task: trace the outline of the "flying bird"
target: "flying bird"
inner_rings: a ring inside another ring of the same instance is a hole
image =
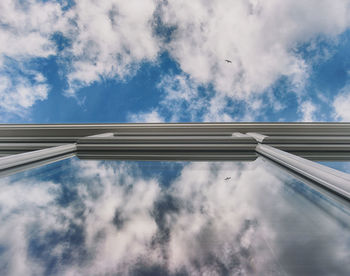
[[[227,59],[224,60],[228,63],[232,63],[232,61]]]
[[[227,177],[223,180],[230,180],[231,178],[232,177]]]

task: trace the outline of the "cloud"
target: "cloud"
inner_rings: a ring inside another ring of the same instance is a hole
[[[293,91],[301,93],[309,74],[309,66],[302,56],[297,53],[296,48],[304,43],[336,37],[348,27],[349,22],[347,18],[348,2],[341,0],[334,1],[326,0],[303,3],[271,1],[267,3],[258,1],[214,1],[209,4],[205,1],[197,0],[188,3],[183,1],[167,2],[148,0],[140,5],[139,1],[101,1],[97,2],[86,0],[78,2],[64,15],[70,24],[62,34],[70,39],[72,45],[66,48],[62,56],[67,65],[68,93],[74,94],[77,89],[105,79],[117,79],[122,81],[135,74],[142,62],[156,62],[160,52],[167,50],[183,71],[199,86],[213,85],[214,90],[219,94],[233,98],[246,100],[253,94],[262,93],[284,75],[288,78]],[[170,33],[162,31],[162,27],[168,28]],[[230,59],[233,63],[226,63],[224,59]],[[313,12],[317,7],[318,13]],[[183,97],[183,101],[189,100]]]
[[[0,76],[0,109],[3,114],[12,113],[20,116],[38,100],[43,100],[47,98],[49,87],[45,78],[41,72],[33,67],[30,61],[37,58],[46,58],[56,53],[56,49],[55,45],[51,40],[51,36],[56,30],[60,29],[62,18],[62,12],[59,4],[51,2],[26,1],[25,5],[22,1],[15,1],[5,0],[0,2]]]
[[[79,1],[73,5],[66,6],[64,1],[60,4],[53,1],[37,1],[33,0],[25,2],[4,0],[0,4],[1,21],[0,26],[0,38],[2,42],[0,46],[0,71],[2,75],[0,95],[4,102],[1,107],[4,112],[16,113],[21,108],[23,113],[38,100],[46,99],[48,94],[49,86],[40,70],[33,68],[31,61],[40,58],[57,57],[60,73],[68,81],[67,95],[74,95],[78,89],[100,81],[104,79],[117,79],[121,81],[135,73],[143,62],[156,60],[159,49],[158,41],[153,34],[153,16],[156,6],[156,2],[152,0],[142,1],[95,1]],[[17,68],[29,71],[35,71],[42,76],[39,83],[34,81],[24,73],[19,71],[14,74],[14,70],[8,73],[8,61]],[[60,50],[54,38],[57,34],[68,42]]]
[[[315,113],[317,109],[315,105],[310,101],[306,101],[302,103],[301,104],[299,108],[300,113],[301,111],[302,117],[301,121],[304,122],[311,122],[315,121]]]
[[[289,106],[290,102],[284,104],[280,102],[281,98],[292,92],[296,95],[298,103],[307,102],[301,108],[309,113],[302,120],[313,120],[311,116],[313,103],[304,99],[307,93],[304,89],[308,82],[313,69],[313,62],[320,62],[330,57],[331,53],[322,48],[324,53],[319,53],[316,46],[326,42],[329,46],[336,42],[336,37],[347,29],[349,25],[348,13],[349,1],[312,1],[304,2],[286,1],[282,3],[278,1],[210,1],[197,0],[189,2],[182,1],[166,2],[161,8],[162,23],[173,28],[170,41],[164,46],[183,71],[182,75],[188,76],[187,85],[193,88],[187,97],[178,98],[180,89],[171,91],[164,85],[165,98],[170,99],[170,93],[174,94],[173,104],[178,107],[182,107],[182,111],[173,112],[176,120],[177,114],[191,114],[191,118],[201,121],[252,121],[259,119],[269,120],[267,113],[271,110],[278,112]],[[301,54],[297,47],[309,44],[308,51],[315,51],[315,57],[309,59]],[[215,93],[209,97],[199,93],[197,87],[209,88]],[[271,89],[274,86],[281,90],[277,99]],[[192,102],[201,103],[202,108],[191,108]],[[281,79],[285,80],[285,87],[275,86]],[[205,110],[204,115],[198,115],[198,110]],[[225,62],[226,58],[233,63]]]
[[[5,56],[19,61],[37,57],[47,57],[55,53],[55,44],[50,40],[52,33],[53,33],[61,28],[62,20],[61,22],[62,14],[61,8],[58,3],[37,1],[31,0],[25,3],[18,1],[5,0],[0,2],[1,20],[0,35],[1,39],[0,52],[0,64],[3,64]]]
[[[339,120],[344,121],[350,121],[350,92],[348,88],[349,88],[347,85],[346,87],[342,89],[341,93],[336,96],[333,102],[333,107],[335,111],[334,117]]]
[[[156,123],[163,122],[165,121],[163,117],[155,110],[153,110],[149,112],[143,112],[134,114],[130,114],[128,117],[130,122],[141,123]]]
[[[159,49],[158,41],[153,34],[153,17],[156,7],[156,1],[152,0],[141,1],[133,0],[125,2],[120,0],[106,1],[99,1],[85,0],[76,2],[66,15],[72,23],[63,35],[68,37],[72,42],[71,47],[67,48],[64,56],[68,65],[68,72],[67,77],[69,86],[68,93],[74,94],[77,89],[105,79],[115,79],[122,80],[131,75],[135,74],[141,63],[156,60]]]
[[[222,122],[239,121],[254,121],[259,116],[261,116],[266,109],[280,110],[283,109],[282,104],[277,101],[272,92],[269,95],[268,99],[264,100],[261,95],[253,95],[245,100],[234,100],[230,97],[219,93],[215,93],[211,86],[201,86],[188,75],[184,74],[175,74],[171,73],[163,76],[157,85],[157,87],[161,95],[161,99],[156,107],[149,113],[140,112],[129,116],[133,121],[141,122],[146,121],[144,116],[160,116],[164,120],[172,122],[191,121],[202,121],[213,122],[218,121]]]
[[[188,75],[182,74],[176,75],[170,74],[162,77],[161,81],[156,85],[162,95],[162,99],[159,104],[158,108],[168,115],[170,115],[170,121],[177,122],[189,118],[194,121],[208,108],[208,103],[205,98],[199,97],[199,87]]]
[[[286,1],[282,3],[278,1],[211,1],[196,0],[191,2],[181,1],[162,2],[158,13],[163,24],[169,28],[169,38],[163,46],[177,63],[182,71],[181,73],[164,75],[157,86],[163,95],[162,100],[155,109],[170,121],[238,121],[271,120],[266,113],[283,111],[285,107],[291,107],[289,102],[282,103],[285,96],[292,93],[300,107],[294,111],[303,113],[303,121],[313,120],[315,103],[307,99],[306,87],[315,62],[325,62],[334,52],[327,51],[332,45],[337,43],[337,36],[347,29],[350,21],[347,16],[349,9],[349,2],[340,0],[335,2],[329,0],[304,2]],[[300,47],[306,45],[310,54],[309,58],[301,53]],[[272,91],[273,87],[281,90],[276,97]],[[277,85],[281,78],[284,82],[283,87]],[[224,60],[229,59],[232,63],[228,63]],[[319,46],[327,43],[327,47]]]
[[[157,88],[161,94],[161,99],[156,108],[150,113],[139,112],[129,116],[133,121],[140,122],[154,121],[155,122],[158,120],[174,122],[189,121],[231,121],[234,119],[225,110],[229,103],[228,97],[217,95],[208,87],[199,86],[189,75],[183,74],[167,74],[162,77],[157,85]]]
[[[1,20],[0,25],[0,49],[1,97],[6,103],[1,106],[2,111],[16,113],[19,109],[28,110],[36,101],[46,99],[50,88],[43,72],[30,62],[55,56],[62,79],[67,80],[66,95],[73,97],[80,88],[109,79],[127,81],[136,74],[143,64],[151,63],[157,67],[161,53],[168,52],[170,57],[179,67],[181,72],[162,77],[160,83],[163,101],[149,112],[157,112],[171,121],[184,120],[181,113],[188,115],[187,119],[214,120],[222,121],[247,119],[252,120],[257,118],[266,104],[256,105],[278,80],[286,77],[289,87],[285,93],[295,91],[302,102],[305,93],[304,88],[313,69],[312,64],[299,52],[299,46],[308,45],[308,51],[316,52],[315,47],[325,41],[329,44],[349,27],[349,2],[345,0],[277,1],[242,1],[215,0],[210,2],[203,0],[186,1],[134,0],[125,2],[121,0],[105,1],[82,0],[70,5],[63,1],[57,3],[53,1],[15,1],[5,0],[0,3]],[[231,111],[233,101],[237,110],[246,104],[247,113],[238,115]],[[30,73],[9,71],[8,62]],[[62,47],[55,39],[57,35],[67,42]],[[320,55],[326,59],[334,53],[326,52]],[[31,75],[42,75],[41,80],[33,80]],[[171,115],[162,114],[167,107]],[[165,83],[169,83],[171,88],[165,88]],[[225,59],[233,61],[228,64]]]
[[[164,23],[176,27],[168,47],[171,54],[180,65],[182,70],[201,84],[212,83],[217,91],[230,96],[243,98],[248,96],[252,93],[261,93],[282,76],[288,77],[297,90],[302,87],[309,68],[303,59],[294,51],[295,47],[322,35],[331,36],[336,36],[345,30],[349,23],[348,17],[349,5],[348,1],[310,1],[306,2],[284,1],[266,1],[210,1],[197,0],[189,2],[183,1],[167,2],[163,8],[162,18]],[[224,59],[229,59],[233,63],[226,63]],[[317,9],[317,13],[313,12]]]
[[[12,113],[18,116],[23,117],[34,103],[39,100],[44,100],[47,98],[49,87],[44,76],[40,72],[33,70],[30,71],[26,69],[22,70],[15,70],[9,66],[3,66],[2,71],[0,68],[0,111],[7,113]]]

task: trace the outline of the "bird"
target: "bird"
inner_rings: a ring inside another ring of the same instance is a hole
[[[232,61],[227,59],[224,60],[228,63],[232,63]]]
[[[231,178],[232,177],[227,177],[223,180],[230,180]]]

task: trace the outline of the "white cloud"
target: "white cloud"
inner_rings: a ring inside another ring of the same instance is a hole
[[[315,118],[315,113],[317,110],[316,106],[310,101],[305,101],[300,104],[299,111],[300,112],[302,113],[302,117],[301,121],[306,122],[312,122],[318,119]]]
[[[193,81],[190,77],[183,74],[177,75],[169,74],[171,75],[165,75],[157,85],[157,86],[163,97],[160,103],[159,109],[163,108],[166,112],[171,115],[170,121],[177,122],[181,121],[185,118],[191,118],[191,120],[196,120],[201,112],[207,108],[208,104],[203,98],[199,97],[199,93],[197,84]]]
[[[201,0],[185,1],[136,0],[124,1],[120,0],[106,1],[81,0],[69,7],[52,1],[18,1],[5,0],[0,2],[0,71],[2,75],[1,98],[8,101],[0,107],[7,112],[18,112],[19,108],[26,110],[37,101],[47,98],[49,87],[44,76],[32,79],[25,74],[7,74],[9,60],[19,67],[33,71],[28,62],[36,58],[46,58],[52,55],[58,56],[60,73],[68,81],[67,95],[74,95],[78,89],[106,79],[114,79],[124,81],[133,76],[144,62],[157,62],[161,52],[167,51],[183,71],[171,81],[165,76],[161,82],[171,83],[171,88],[164,89],[163,101],[149,113],[150,119],[159,119],[152,111],[160,113],[162,108],[172,109],[171,121],[181,120],[180,106],[187,106],[185,113],[190,114],[191,119],[198,118],[198,114],[204,110],[209,112],[204,119],[225,121],[246,118],[254,119],[264,105],[260,104],[258,109],[249,104],[249,113],[236,118],[226,110],[228,100],[232,99],[249,103],[253,99],[258,104],[258,96],[265,92],[281,77],[287,77],[291,88],[301,99],[311,68],[305,59],[295,51],[298,46],[308,42],[312,51],[323,40],[333,40],[349,26],[349,0],[340,0],[280,1],[276,0],[262,1],[257,0],[243,1],[216,0],[212,1]],[[63,50],[59,52],[51,36],[58,32],[70,41]],[[212,88],[216,95],[212,97],[202,97],[197,87]],[[165,24],[165,27],[174,27],[168,39],[164,39],[164,35],[157,24]],[[328,58],[332,53],[321,54]],[[224,59],[229,59],[233,63],[226,63]]]
[[[179,122],[187,120],[196,121],[204,121],[213,122],[218,121],[222,122],[237,121],[253,121],[257,116],[261,115],[262,111],[267,105],[258,97],[250,97],[245,101],[242,100],[235,104],[233,104],[232,100],[229,96],[221,94],[217,94],[209,87],[199,86],[190,76],[183,74],[169,74],[163,76],[157,86],[162,96],[157,107],[149,113],[136,113],[128,117],[137,122],[147,122],[146,117],[151,116],[149,120],[153,117],[161,116],[162,119],[167,118],[167,121],[174,122]],[[274,107],[281,109],[281,105],[273,101]],[[235,112],[239,107],[243,112]],[[234,112],[238,113],[234,116],[231,114]]]
[[[26,111],[38,100],[46,100],[48,93],[48,86],[45,78],[41,73],[33,71],[31,72],[21,73],[13,72],[13,74],[6,72],[0,70],[1,75],[0,76],[0,111],[7,113],[13,113],[20,117],[26,115]]]
[[[335,111],[334,117],[339,120],[344,121],[350,121],[350,93],[348,87],[346,86],[339,95],[336,96],[334,101],[333,102],[333,107]]]
[[[155,110],[153,110],[149,112],[142,112],[133,114],[129,114],[129,116],[128,117],[130,122],[141,123],[158,123],[163,122],[165,121],[163,117]]]
[[[70,87],[68,93],[74,94],[75,90],[83,86],[87,86],[96,81],[100,81],[105,78],[122,80],[127,77],[134,74],[142,62],[149,61],[154,61],[157,57],[159,46],[157,39],[153,36],[152,21],[156,6],[156,1],[152,0],[140,1],[135,0],[127,1],[118,0],[108,1],[106,0],[102,1],[84,0],[77,2],[67,14],[67,16],[72,23],[69,29],[65,35],[72,39],[72,47],[68,49],[65,53],[70,68],[67,76]]]
[[[267,1],[212,1],[196,0],[194,1],[170,1],[164,6],[162,17],[165,23],[176,27],[171,41],[168,46],[170,53],[180,65],[182,70],[201,84],[213,83],[217,91],[233,97],[245,98],[252,93],[261,93],[276,81],[280,76],[287,76],[297,91],[302,89],[308,72],[308,67],[304,60],[293,51],[297,45],[310,41],[320,35],[335,36],[344,31],[349,23],[349,1],[334,1],[330,0],[302,2],[298,1],[279,1],[275,0]],[[233,63],[226,63],[224,59],[229,59]]]
[[[31,0],[24,3],[20,1],[5,0],[0,2],[0,75],[0,110],[4,113],[14,113],[21,116],[30,107],[38,100],[43,100],[47,98],[48,90],[48,85],[44,76],[38,71],[33,69],[28,62],[34,58],[45,58],[56,53],[55,45],[50,39],[52,34],[61,28],[62,23],[62,12],[59,4],[51,2],[45,2]]]
[[[264,116],[264,112],[270,109],[277,113],[286,107],[273,94],[270,88],[281,77],[287,77],[288,85],[280,95],[295,92],[299,103],[303,103],[297,110],[303,114],[302,121],[313,121],[316,108],[313,102],[305,100],[305,88],[311,70],[307,61],[295,51],[298,46],[308,43],[310,50],[315,51],[316,45],[325,40],[329,44],[349,26],[349,2],[340,0],[335,2],[329,0],[300,2],[290,1],[219,1],[196,1],[171,1],[163,3],[160,14],[163,23],[174,28],[169,42],[164,45],[184,72],[177,75],[170,74],[162,78],[158,87],[164,96],[156,110],[166,117],[170,117],[169,121],[178,122],[184,118],[194,121],[253,121]],[[262,99],[263,95],[268,95],[268,102]],[[330,53],[319,54],[328,58]],[[233,63],[227,63],[224,59],[229,59]],[[205,92],[211,90],[216,93]],[[201,87],[202,93],[198,92]],[[234,106],[231,100],[235,101]]]
[[[55,54],[55,45],[50,39],[51,35],[63,26],[61,6],[58,3],[30,0],[25,3],[21,1],[3,0],[0,4],[1,25],[0,30],[0,38],[1,42],[0,47],[0,64],[2,64],[5,56],[19,61],[26,60],[37,57],[47,57],[50,55]]]
[[[136,72],[141,63],[151,60],[156,60],[159,48],[158,41],[153,34],[153,16],[156,6],[156,2],[152,0],[142,1],[133,0],[125,2],[120,0],[110,1],[94,1],[90,0],[78,1],[66,10],[63,9],[63,5],[52,1],[45,2],[32,0],[26,2],[6,0],[0,2],[0,14],[1,18],[0,31],[0,71],[7,71],[6,63],[9,59],[17,67],[33,70],[28,61],[37,58],[46,58],[52,55],[59,56],[61,75],[67,79],[69,86],[67,91],[69,95],[74,95],[77,89],[105,79],[116,79],[123,80]],[[0,107],[6,112],[18,112],[19,108],[24,112],[37,101],[47,98],[48,86],[42,76],[35,81],[20,72],[13,76],[13,72],[2,77],[2,90],[0,90],[1,97],[7,101]],[[52,38],[55,33],[59,33],[70,40],[70,44],[59,53]]]

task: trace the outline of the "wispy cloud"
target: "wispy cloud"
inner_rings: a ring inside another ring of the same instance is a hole
[[[47,98],[49,87],[45,77],[38,71],[27,69],[25,65],[20,68],[16,68],[17,62],[15,61],[8,64],[4,63],[0,71],[0,111],[6,113],[12,113],[21,117],[25,116],[29,108],[38,100],[44,100]]]
[[[63,35],[68,37],[72,41],[72,45],[64,51],[64,55],[69,67],[67,77],[69,88],[67,92],[73,94],[80,88],[105,79],[116,79],[121,80],[135,73],[142,62],[151,61],[155,61],[160,47],[159,42],[153,33],[152,19],[156,8],[156,1],[152,0],[140,1],[132,0],[127,2],[118,0],[110,1],[99,1],[85,0],[83,1],[77,1],[75,5],[67,12],[66,16],[72,24],[65,31]]]
[[[128,121],[138,123],[157,123],[164,122],[165,120],[159,113],[157,110],[151,110],[153,111],[146,112],[142,112],[133,114],[129,114],[128,119]]]
[[[176,26],[173,36],[168,48],[175,60],[179,62],[181,69],[197,81],[201,83],[212,83],[217,91],[235,97],[246,97],[253,93],[261,93],[283,75],[288,77],[297,88],[302,86],[308,69],[304,59],[293,51],[297,45],[311,40],[320,35],[336,36],[345,30],[349,23],[348,17],[349,5],[348,1],[321,1],[296,2],[292,1],[272,1],[268,2],[252,1],[213,1],[209,3],[199,0],[188,2],[184,1],[168,2],[163,9],[163,19],[166,24]],[[229,59],[233,63],[226,63],[224,59]],[[317,6],[318,13],[314,12]]]
[[[13,113],[20,116],[38,100],[43,100],[47,98],[49,85],[41,72],[32,67],[29,61],[38,58],[46,58],[57,53],[55,45],[51,40],[51,35],[57,30],[61,29],[62,15],[62,11],[60,5],[52,2],[27,1],[25,4],[20,1],[15,1],[5,0],[0,3],[0,90],[0,111],[5,114],[9,113]]]
[[[346,85],[335,98],[333,102],[334,114],[335,119],[343,121],[350,121],[350,86]]]
[[[346,1],[337,1],[335,5],[330,1],[322,1],[320,13],[314,14],[315,5],[320,3],[316,1],[305,3],[290,1],[281,3],[274,1],[267,3],[256,1],[247,2],[243,1],[216,1],[209,3],[199,0],[190,2],[181,1],[164,3],[161,7],[160,12],[162,23],[172,29],[171,38],[164,46],[183,71],[180,75],[164,76],[157,88],[163,91],[163,99],[157,108],[167,114],[170,121],[181,121],[184,117],[188,120],[199,121],[253,121],[258,119],[270,119],[267,111],[279,112],[278,118],[283,118],[281,111],[291,104],[287,101],[283,101],[283,97],[294,92],[299,108],[294,111],[303,113],[303,120],[318,120],[310,114],[316,110],[310,110],[315,104],[306,99],[308,94],[306,90],[314,62],[328,59],[332,53],[325,48],[320,54],[316,46],[325,40],[330,46],[333,40],[349,26],[349,21],[346,15],[350,4]],[[287,87],[283,88],[277,100],[271,89],[281,77],[286,79]],[[312,60],[308,60],[296,49],[305,43],[309,45],[307,50],[315,52]],[[206,89],[213,93],[205,93]],[[231,63],[225,62],[227,58]]]
[[[300,104],[299,111],[302,115],[302,117],[301,121],[306,122],[308,122],[317,121],[315,117],[315,113],[317,110],[316,106],[310,101],[306,101]],[[318,121],[320,121],[319,119]]]

